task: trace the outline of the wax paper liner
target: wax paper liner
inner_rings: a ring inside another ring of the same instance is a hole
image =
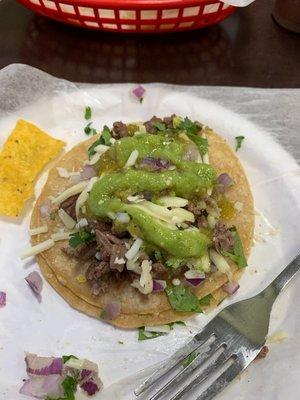
[[[93,125],[98,128],[117,120],[146,120],[154,114],[163,116],[174,112],[181,115],[188,115],[209,125],[226,138],[229,144],[235,146],[234,136],[242,135],[246,137],[239,154],[250,180],[257,208],[267,219],[257,216],[256,239],[260,241],[254,246],[249,262],[249,266],[241,282],[241,289],[230,301],[235,301],[256,293],[267,285],[299,251],[299,201],[300,191],[299,168],[294,157],[299,158],[299,112],[300,90],[267,90],[247,88],[190,87],[155,84],[145,85],[146,93],[142,105],[130,94],[135,85],[77,85],[54,78],[31,67],[20,65],[11,65],[0,72],[0,146],[4,142],[18,118],[25,118],[35,123],[54,136],[68,142],[68,148],[87,137],[82,131],[86,123],[83,116],[85,106],[90,105],[93,111]],[[0,219],[0,290],[7,292],[7,306],[0,311],[0,398],[11,400],[26,399],[17,392],[25,376],[24,350],[43,355],[75,354],[98,362],[105,389],[96,399],[132,399],[134,387],[156,367],[152,367],[169,356],[212,318],[215,312],[208,316],[201,315],[190,320],[187,328],[175,329],[169,335],[138,343],[136,331],[123,331],[86,316],[70,308],[45,281],[42,296],[42,304],[38,303],[23,279],[29,272],[38,268],[34,260],[23,263],[18,256],[29,244],[28,227],[30,211],[28,206],[26,216],[15,221],[4,218]],[[300,367],[299,340],[300,319],[297,309],[300,297],[298,276],[276,302],[272,315],[270,334],[283,330],[288,337],[281,343],[273,343],[268,358],[251,365],[245,373],[220,395],[220,399],[255,400],[259,394],[265,400],[275,400],[284,398],[297,399],[300,386]],[[37,195],[46,177],[44,172],[36,186]],[[230,302],[225,300],[222,307]]]

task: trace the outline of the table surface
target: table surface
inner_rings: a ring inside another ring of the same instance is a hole
[[[58,77],[78,82],[101,83],[130,82],[163,82],[181,84],[210,85],[220,85],[287,88],[300,87],[300,35],[286,30],[277,25],[271,17],[274,0],[258,0],[248,7],[239,10],[221,24],[196,31],[157,35],[124,35],[87,30],[61,24],[36,15],[13,0],[1,0],[0,5],[0,69],[12,63],[25,63],[43,70]]]

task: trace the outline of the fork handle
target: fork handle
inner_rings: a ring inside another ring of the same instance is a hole
[[[287,285],[294,276],[300,269],[300,253],[294,260],[290,262],[286,268],[278,275],[270,285],[275,291],[278,295],[280,293],[283,288]]]

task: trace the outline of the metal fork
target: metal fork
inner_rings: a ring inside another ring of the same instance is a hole
[[[240,373],[253,361],[265,344],[268,331],[271,310],[274,302],[280,292],[300,269],[300,255],[298,255],[270,285],[256,296],[230,305],[223,310],[210,322],[205,327],[200,333],[196,334],[192,340],[163,363],[161,367],[134,391],[138,399],[156,400],[160,399],[177,400],[184,398],[191,398],[192,391],[201,389],[200,385],[207,383],[213,378],[212,383],[205,389],[197,393],[195,399],[200,400],[210,400],[221,391]],[[188,356],[192,361],[183,368],[182,363]],[[217,377],[212,377],[219,372]],[[187,382],[192,375],[192,380]],[[161,382],[165,377],[165,383]]]

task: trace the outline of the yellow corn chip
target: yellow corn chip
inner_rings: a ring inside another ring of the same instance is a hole
[[[36,126],[24,120],[18,120],[14,129],[5,143],[0,155],[0,214],[16,217],[20,215],[26,201],[34,195],[34,185],[37,177],[47,163],[57,157],[65,143],[64,142],[53,138],[41,130]]]

